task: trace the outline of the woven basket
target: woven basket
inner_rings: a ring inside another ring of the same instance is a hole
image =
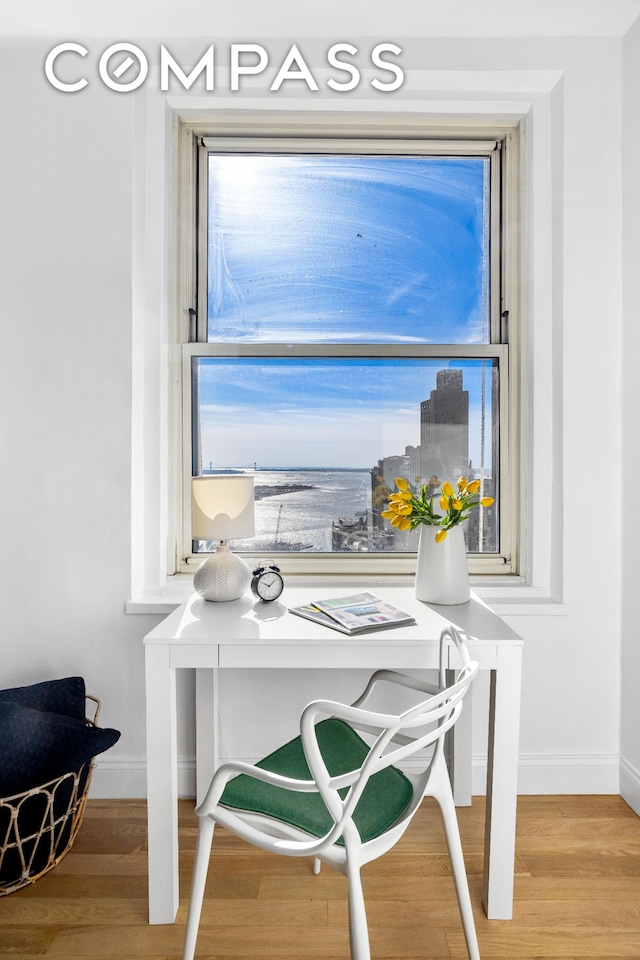
[[[70,772],[35,788],[8,798],[0,798],[0,896],[7,895],[37,880],[59,863],[72,846],[82,821],[94,764],[90,759],[77,771]],[[93,719],[87,719],[87,725],[95,726],[101,704],[94,697],[86,697],[96,705]]]

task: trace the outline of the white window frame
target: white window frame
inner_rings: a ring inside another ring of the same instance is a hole
[[[520,139],[518,125],[490,128],[468,124],[432,131],[433,138],[426,136],[424,123],[419,131],[402,126],[392,131],[388,123],[373,131],[370,123],[366,124],[367,137],[346,136],[330,124],[312,126],[313,152],[405,154],[485,154],[498,143],[499,169],[502,185],[497,191],[492,182],[492,221],[500,223],[501,245],[492,243],[492,283],[499,283],[500,298],[492,298],[492,336],[502,341],[486,344],[397,346],[308,344],[286,349],[286,356],[370,356],[498,358],[500,366],[500,555],[469,555],[469,572],[487,577],[516,576],[520,571],[518,534],[520,527],[518,422],[519,418],[519,343],[518,292],[520,243],[518,234],[519,152]],[[177,333],[182,345],[178,376],[175,382],[175,461],[176,505],[175,573],[191,573],[203,556],[191,553],[191,362],[193,357],[283,356],[283,345],[261,344],[248,347],[237,344],[216,344],[196,341],[199,329],[206,328],[206,295],[197,292],[196,245],[196,194],[199,151],[232,152],[310,152],[310,136],[291,137],[291,122],[271,121],[257,138],[250,126],[246,136],[238,136],[238,128],[213,121],[198,122],[180,121],[178,130],[177,263]],[[279,554],[279,561],[285,573],[388,576],[411,574],[415,568],[415,554],[348,555],[318,554]],[[200,232],[206,236],[206,224],[200,220]],[[206,176],[206,164],[200,163],[201,176]],[[198,301],[201,305],[200,317],[194,310]]]

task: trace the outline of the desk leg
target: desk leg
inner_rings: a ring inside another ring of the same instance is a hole
[[[521,647],[502,647],[498,652],[498,669],[491,671],[491,680],[484,860],[484,903],[488,919],[512,919],[515,849],[521,672]]]
[[[447,762],[456,807],[470,806],[472,802],[472,725],[473,685],[468,691],[465,697],[463,709],[454,727],[446,736]],[[447,683],[452,684],[455,680],[455,671],[447,671]]]
[[[218,671],[214,669],[196,669],[196,793],[198,805],[203,800],[219,761],[219,724],[218,701]]]
[[[147,777],[148,842],[149,900],[149,923],[154,924],[174,923],[179,901],[177,789],[176,696],[176,675],[169,662],[169,650],[164,646],[149,645],[145,648],[146,670]]]

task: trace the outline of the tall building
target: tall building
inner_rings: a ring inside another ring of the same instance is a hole
[[[485,466],[484,417],[482,423],[480,466],[474,466],[469,459],[469,392],[463,389],[463,369],[443,368],[436,373],[436,387],[420,405],[420,445],[405,447],[405,453],[380,459],[372,471],[372,506],[375,549],[403,552],[417,549],[418,531],[400,531],[391,527],[380,515],[395,487],[395,477],[404,477],[413,485],[431,484],[426,496],[439,496],[439,487],[446,480],[455,485],[458,478],[463,475],[469,480],[480,479],[482,483],[480,496],[497,497],[496,485],[498,446],[494,439],[496,433],[498,384],[496,367],[491,374],[492,421],[488,426],[490,433],[490,451],[487,455],[489,466]],[[490,508],[474,509],[463,525],[468,551],[490,553],[499,550],[498,514],[495,502]]]
[[[467,472],[469,463],[469,394],[463,387],[463,370],[446,368],[438,371],[436,377],[436,389],[431,391],[429,399],[422,401],[420,411],[421,475],[426,476],[436,475],[440,480],[456,481],[457,477]]]

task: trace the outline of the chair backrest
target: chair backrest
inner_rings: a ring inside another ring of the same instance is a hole
[[[334,819],[335,826],[324,839],[329,843],[335,843],[350,822],[354,811],[371,777],[385,768],[402,762],[422,751],[434,746],[433,752],[426,755],[417,790],[403,817],[409,819],[418,805],[426,788],[434,760],[442,752],[444,736],[454,725],[462,709],[463,700],[478,669],[478,663],[471,660],[462,634],[451,626],[442,631],[440,640],[439,681],[437,685],[393,671],[379,670],[372,676],[363,694],[350,706],[328,701],[314,701],[305,708],[301,720],[301,738],[309,769],[326,806]],[[331,776],[326,766],[316,735],[316,725],[321,717],[338,717],[374,739],[367,756],[360,767],[338,776]],[[377,685],[387,682],[429,695],[399,714],[370,711],[364,707]],[[453,682],[449,686],[445,685],[451,649],[456,651],[461,664]]]

